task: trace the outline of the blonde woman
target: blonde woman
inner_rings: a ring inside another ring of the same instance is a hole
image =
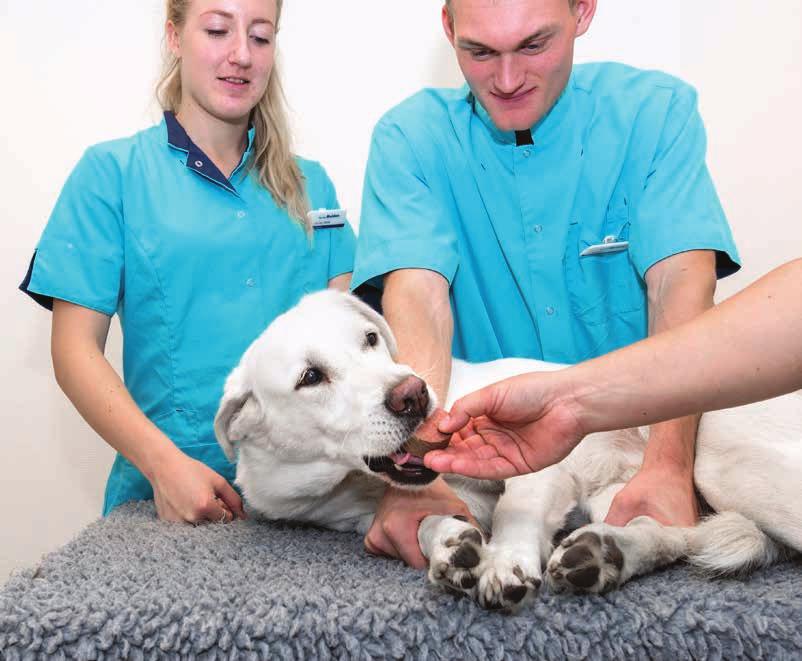
[[[153,498],[161,519],[190,522],[227,521],[244,514],[240,497],[228,482],[235,474],[214,439],[213,420],[226,375],[252,340],[277,316],[307,292],[327,287],[348,288],[355,240],[347,222],[340,218],[320,228],[306,215],[310,209],[337,209],[335,190],[321,165],[292,156],[280,82],[273,63],[282,0],[167,0],[165,71],[158,90],[165,117],[161,123],[130,137],[90,147],[70,175],[41,238],[21,288],[52,312],[52,353],[56,380],[84,418],[118,453],[106,486],[104,514],[125,501]],[[103,354],[111,318],[118,312],[123,330],[124,381],[120,379]]]

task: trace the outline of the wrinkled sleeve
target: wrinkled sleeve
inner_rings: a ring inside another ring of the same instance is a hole
[[[20,288],[43,306],[52,310],[54,298],[74,303],[110,316],[116,312],[122,293],[124,261],[122,199],[119,168],[112,156],[90,148],[72,171],[61,192],[32,258],[27,275]]]
[[[703,123],[697,108],[696,93],[691,87],[675,90],[668,110],[652,164],[647,176],[630,233],[630,255],[641,277],[656,263],[677,253],[694,250],[715,250],[718,277],[724,277],[737,271],[740,267],[739,258],[730,229],[706,164],[706,136]]]
[[[443,208],[442,195],[436,190],[437,180],[435,147],[420,140],[413,144],[398,125],[384,118],[374,130],[366,172],[357,246],[355,267],[352,285],[354,289],[366,282],[378,287],[382,287],[382,276],[394,270],[412,268],[432,270],[441,274],[451,283],[459,265],[458,243],[452,220]],[[431,158],[420,158],[420,153],[428,153]]]

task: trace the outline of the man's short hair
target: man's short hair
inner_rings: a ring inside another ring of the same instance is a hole
[[[450,17],[453,22],[453,15],[452,4],[453,0],[444,0]],[[576,0],[568,0],[570,6],[572,10],[575,8]]]

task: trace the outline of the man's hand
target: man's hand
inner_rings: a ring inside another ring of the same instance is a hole
[[[641,469],[615,497],[605,520],[606,523],[617,526],[624,526],[637,516],[648,516],[667,526],[692,527],[698,522],[698,502],[695,494],[692,474],[673,468],[661,468],[654,467]]]
[[[428,452],[423,460],[426,466],[439,472],[451,472],[482,479],[503,479],[540,470],[561,460],[570,453],[583,436],[579,421],[568,403],[555,397],[554,373],[534,373],[507,379],[475,392],[457,401],[452,408],[448,419],[440,423],[440,431],[447,433],[459,432],[445,450]]]
[[[170,521],[183,521],[191,523],[210,522],[228,522],[236,518],[246,518],[240,497],[224,478],[206,465],[178,451],[169,461],[162,464],[152,480],[156,510],[160,519]]]
[[[689,416],[652,426],[641,469],[616,497],[605,521],[613,525],[625,525],[633,518],[643,515],[649,516],[666,526],[692,526],[698,521],[698,505],[694,491],[693,478],[694,450],[699,416]],[[676,254],[654,264],[645,274],[648,298],[649,335],[654,336],[691,320],[713,306],[716,283],[715,256],[713,251],[695,250]]]
[[[463,501],[459,499],[441,477],[424,489],[415,491],[404,490],[388,487],[376,513],[373,523],[364,540],[366,550],[372,554],[400,558],[407,564],[418,569],[427,568],[427,561],[421,553],[418,540],[418,529],[421,522],[427,515],[459,515],[467,517],[474,525],[478,525]]]

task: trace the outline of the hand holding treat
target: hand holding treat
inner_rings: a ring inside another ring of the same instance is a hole
[[[440,473],[457,473],[472,478],[497,480],[538,471],[565,458],[582,438],[584,434],[570,401],[551,402],[550,396],[557,391],[552,381],[562,378],[563,371],[524,374],[498,382],[463,397],[454,403],[448,417],[439,422],[439,429],[454,434],[449,445],[444,450],[431,451],[426,454],[424,465],[431,470]]]
[[[445,448],[449,445],[450,434],[445,434],[439,431],[438,426],[439,422],[447,417],[447,413],[442,409],[437,408],[417,429],[404,445],[404,449],[412,455],[422,459],[427,452],[434,450],[440,450]]]

